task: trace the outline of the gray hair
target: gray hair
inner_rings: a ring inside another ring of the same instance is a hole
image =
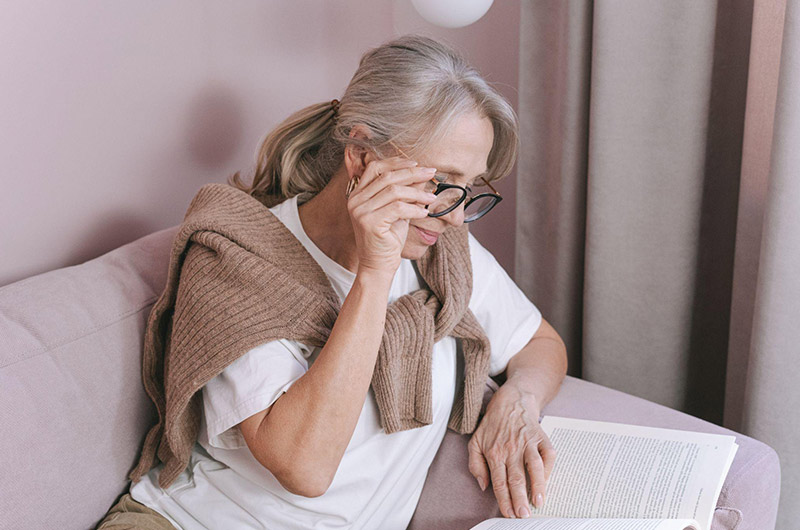
[[[321,191],[341,165],[346,145],[357,145],[384,156],[392,142],[412,158],[424,152],[430,143],[444,136],[457,117],[471,111],[489,119],[493,126],[494,140],[488,159],[488,180],[497,180],[509,174],[515,162],[518,150],[518,119],[511,105],[492,87],[452,48],[425,36],[407,35],[370,50],[362,56],[358,68],[346,89],[336,112],[334,102],[313,104],[291,115],[266,136],[258,151],[256,169],[250,186],[243,183],[238,172],[231,177],[231,184],[265,202],[274,203],[300,194],[301,203]],[[349,136],[351,129],[360,124],[368,129],[369,139],[361,140]]]

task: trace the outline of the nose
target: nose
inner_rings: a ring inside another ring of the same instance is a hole
[[[464,209],[465,211],[465,204],[463,201],[459,206],[452,211],[443,216],[439,217],[439,219],[443,220],[449,225],[455,227],[461,226],[464,222],[465,216]]]

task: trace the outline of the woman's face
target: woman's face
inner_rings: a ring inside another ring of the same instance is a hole
[[[458,118],[447,136],[431,144],[424,154],[416,159],[420,166],[437,168],[437,172],[447,176],[446,182],[463,186],[472,186],[474,182],[486,173],[488,157],[493,144],[493,129],[490,120],[475,113],[467,113]],[[441,233],[451,227],[460,226],[464,219],[464,202],[459,207],[446,215],[437,218],[429,217],[411,221],[406,242],[401,254],[403,258],[415,260],[421,258],[436,241]]]

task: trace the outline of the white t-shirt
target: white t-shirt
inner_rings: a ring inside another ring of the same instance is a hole
[[[330,487],[323,495],[312,499],[286,492],[274,476],[252,456],[236,424],[269,406],[307,371],[321,350],[294,341],[279,340],[260,345],[233,362],[203,388],[203,413],[198,442],[194,447],[189,465],[166,490],[158,487],[159,464],[130,489],[133,498],[164,515],[180,529],[242,529],[247,528],[314,529],[406,529],[414,512],[430,465],[445,434],[456,390],[458,343],[452,336],[435,343],[432,355],[433,424],[387,435],[381,427],[376,401],[370,387],[359,420]],[[490,375],[503,373],[510,358],[528,342],[541,324],[541,315],[490,254],[471,234],[469,242],[473,272],[473,290],[469,305],[491,342]],[[356,275],[329,258],[305,235],[298,213],[296,196],[270,209],[286,225],[323,269],[342,303],[353,283]],[[410,260],[403,260],[394,278],[388,302],[420,288],[420,281]]]

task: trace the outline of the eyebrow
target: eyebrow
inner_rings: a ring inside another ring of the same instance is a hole
[[[437,173],[444,173],[451,176],[456,177],[464,177],[464,173],[455,168],[449,167],[437,167]],[[488,170],[474,177],[472,180],[473,183],[482,177],[488,176]]]

